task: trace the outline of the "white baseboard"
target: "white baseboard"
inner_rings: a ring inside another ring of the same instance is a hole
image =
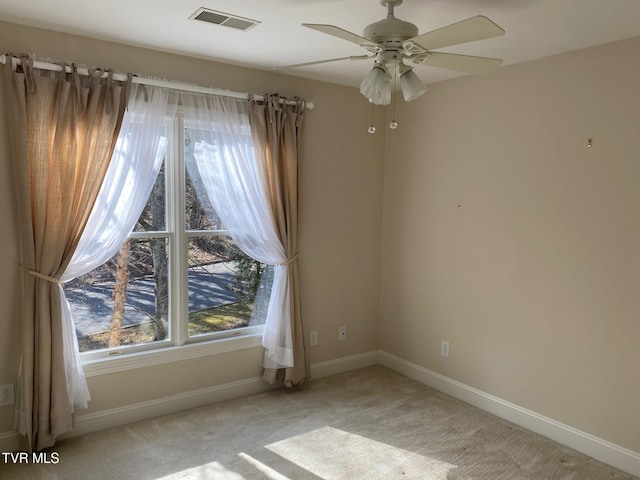
[[[207,405],[262,392],[277,388],[264,382],[261,377],[256,377],[239,381],[183,393],[153,400],[129,405],[122,407],[75,416],[74,423],[74,430],[59,437],[59,439],[65,439],[137,422],[160,416],[179,412]],[[0,433],[0,452],[17,451],[18,447],[18,434],[14,431]]]
[[[328,361],[316,363],[311,365],[311,378],[315,379],[338,374],[357,369],[379,364],[378,351],[371,351],[363,353]]]
[[[270,390],[277,387],[268,384],[259,377],[258,377],[187,392],[117,408],[75,416],[74,431],[58,437],[62,439],[82,435],[137,422],[160,416],[179,412]]]
[[[188,392],[178,394],[150,401],[84,415],[76,415],[74,431],[59,437],[62,439],[81,435],[128,424],[156,417],[246,396],[278,388],[264,382],[261,377],[253,378]],[[372,365],[376,365],[378,361],[378,351],[366,353],[311,365],[312,378],[318,378]]]
[[[257,377],[170,396],[117,408],[84,414],[75,415],[74,431],[61,436],[60,439],[69,438],[137,422],[160,416],[179,412],[223,401],[263,392],[277,387],[272,386],[263,381],[261,377]],[[315,379],[378,364],[378,352],[374,351],[310,365],[312,377]],[[18,447],[18,434],[14,431],[0,433],[0,452],[16,451]]]
[[[628,473],[640,477],[640,454],[584,432],[471,387],[388,353],[380,350],[378,357],[380,364],[417,381],[529,430],[540,434],[557,442]]]

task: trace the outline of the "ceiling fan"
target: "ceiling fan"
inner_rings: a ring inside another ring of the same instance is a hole
[[[499,36],[506,32],[485,16],[477,16],[422,34],[414,24],[394,17],[394,8],[402,4],[403,0],[379,0],[389,10],[386,18],[365,27],[362,36],[350,32],[334,25],[304,23],[303,26],[360,45],[371,54],[337,58],[285,66],[280,68],[301,67],[338,61],[374,59],[374,65],[361,84],[359,91],[374,104],[385,105],[390,103],[392,91],[395,87],[395,79],[398,77],[405,101],[412,101],[426,91],[425,86],[407,62],[417,65],[427,65],[475,74],[485,73],[497,67],[502,63],[501,59],[454,54],[433,51],[436,49]]]

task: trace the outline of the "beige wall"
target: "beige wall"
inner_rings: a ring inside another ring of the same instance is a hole
[[[380,348],[414,363],[634,451],[640,452],[640,272],[640,60],[640,38],[501,69],[490,76],[462,78],[433,85],[424,97],[413,103],[399,106],[396,117],[401,127],[388,136],[384,194]],[[441,338],[450,341],[450,358],[439,356]]]
[[[300,170],[301,208],[300,254],[304,323],[307,330],[318,329],[320,344],[310,350],[311,363],[316,363],[376,349],[378,345],[378,298],[379,288],[383,154],[384,136],[371,137],[366,131],[370,113],[368,105],[354,89],[100,41],[0,22],[0,52],[35,53],[39,56],[111,68],[116,70],[234,90],[300,96],[315,103],[315,109],[307,114],[304,129]],[[255,377],[261,374],[261,348],[88,378],[93,400],[87,413],[125,406],[175,394]],[[19,315],[16,223],[12,180],[6,139],[8,132],[3,113],[0,117],[0,299],[0,383],[14,383],[18,364]],[[11,429],[12,407],[0,407],[0,434]],[[349,331],[348,341],[337,344],[337,328],[345,324]],[[4,109],[0,94],[0,110]]]

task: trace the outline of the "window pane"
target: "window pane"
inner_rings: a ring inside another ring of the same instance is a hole
[[[80,352],[119,346],[148,343],[168,338],[169,281],[168,276],[168,240],[163,238],[129,240],[113,258],[93,271],[66,284],[64,290],[70,305],[75,325]]]
[[[270,293],[273,276],[272,267],[256,261],[242,253],[229,236],[200,236],[190,238],[188,255],[189,259],[189,335],[193,336],[263,324]]]
[[[166,185],[166,173],[165,162],[163,162],[146,205],[140,216],[138,221],[134,228],[135,232],[166,231],[167,204]]]
[[[184,150],[185,172],[185,226],[186,230],[223,230],[225,229],[211,202],[204,186],[203,181],[199,172],[194,154],[194,143],[190,138],[188,134],[188,130],[185,129],[185,146]]]

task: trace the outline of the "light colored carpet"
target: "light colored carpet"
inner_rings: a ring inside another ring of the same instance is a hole
[[[293,480],[316,479],[332,480],[381,479],[462,480],[587,480],[636,478],[468,405],[380,366],[376,366],[313,381],[294,391],[278,390],[163,417],[60,442],[53,450],[60,456],[57,465],[0,465],[0,478],[8,480],[38,479],[161,480],[234,480],[250,479]]]

